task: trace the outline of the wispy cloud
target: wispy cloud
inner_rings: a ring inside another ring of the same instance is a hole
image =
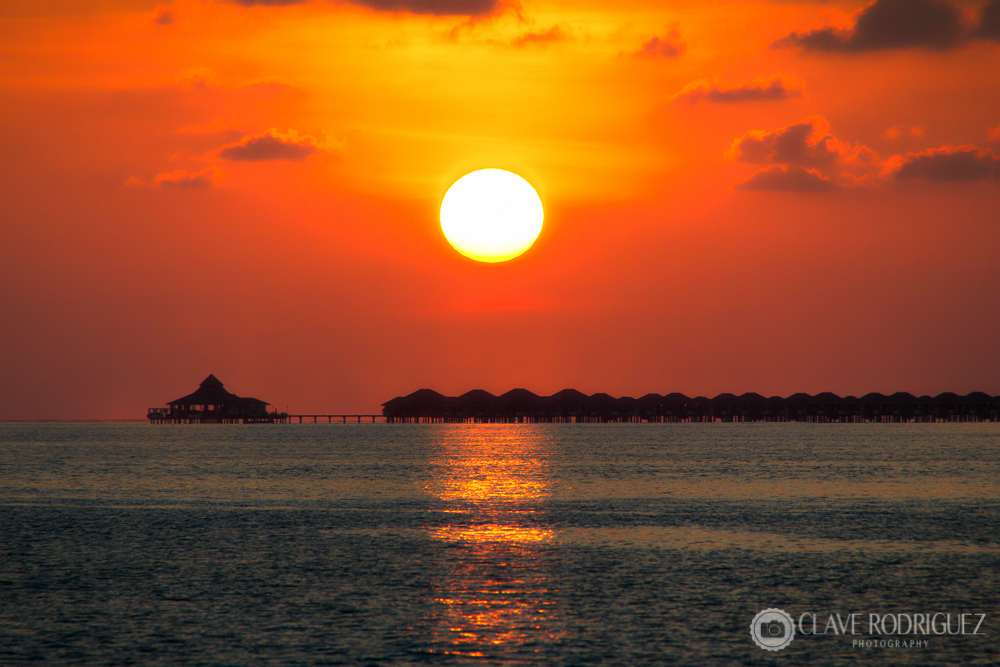
[[[947,146],[894,157],[887,160],[884,175],[898,180],[921,179],[936,182],[1000,181],[1000,156],[991,150],[978,148],[973,146]]]
[[[294,129],[283,133],[273,128],[265,132],[255,135],[248,135],[236,142],[226,145],[219,149],[219,156],[225,159],[235,161],[264,161],[281,160],[302,161],[319,150],[317,139],[306,135],[300,135]]]
[[[194,173],[185,170],[180,170],[172,172],[158,174],[154,180],[155,184],[162,187],[187,189],[202,188],[208,188],[215,185],[216,171],[214,168],[210,167]]]
[[[179,170],[157,174],[152,181],[148,183],[137,177],[130,177],[125,183],[125,187],[159,187],[183,189],[200,189],[213,187],[216,181],[217,171],[214,167],[209,167],[200,171],[194,172],[186,170]]]
[[[898,125],[889,128],[883,135],[888,139],[897,139],[907,135],[915,137],[921,137],[927,132],[927,127],[920,125],[911,126],[905,125]]]
[[[554,42],[564,41],[570,38],[568,34],[560,25],[554,25],[548,29],[536,32],[529,32],[521,35],[512,41],[512,45],[519,47],[523,47],[533,45],[542,45]]]
[[[493,13],[502,8],[503,3],[499,0],[349,0],[351,4],[363,6],[377,11],[399,13],[422,14],[444,16],[480,16]],[[278,7],[302,4],[308,0],[231,0],[237,4],[247,7],[264,6]]]
[[[700,80],[690,83],[672,98],[673,101],[685,101],[691,104],[702,101],[721,103],[729,103],[777,101],[803,97],[803,89],[801,84],[794,80],[780,77],[774,77],[770,79],[759,78],[749,82],[734,84],[728,84],[715,81]]]
[[[824,176],[814,169],[807,169],[794,165],[789,166],[774,166],[758,172],[745,181],[734,186],[736,190],[757,191],[813,193],[817,192],[825,192],[835,189],[835,184],[831,179]]]
[[[647,58],[676,58],[683,54],[686,49],[686,46],[681,39],[679,31],[676,27],[672,27],[664,37],[654,35],[637,50],[634,55],[638,57]]]

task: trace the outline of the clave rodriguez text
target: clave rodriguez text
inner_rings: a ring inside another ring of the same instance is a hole
[[[868,613],[867,618],[867,635],[985,635],[980,630],[987,614],[973,613],[954,614],[948,613],[892,613],[886,614]],[[852,613],[842,617],[839,613],[828,615],[826,623],[822,625],[816,613],[807,612],[800,615],[798,619],[798,631],[804,635],[830,634],[841,635],[849,635],[864,634],[865,614]]]

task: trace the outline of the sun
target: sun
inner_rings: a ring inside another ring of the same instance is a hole
[[[542,203],[535,189],[523,178],[511,172],[498,169],[483,169],[466,174],[450,187],[441,204],[440,217],[443,233],[451,245],[462,254],[477,261],[495,263],[509,260],[520,255],[530,248],[540,233],[544,217]]]

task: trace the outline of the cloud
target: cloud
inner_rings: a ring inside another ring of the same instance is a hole
[[[210,167],[198,172],[193,173],[186,170],[180,170],[172,172],[158,174],[154,179],[154,184],[163,187],[183,189],[190,189],[207,188],[212,187],[215,183],[215,178],[216,170]]]
[[[686,46],[681,40],[679,32],[676,27],[670,30],[665,38],[661,38],[655,35],[648,41],[643,44],[640,49],[636,51],[634,55],[646,58],[674,58],[679,56],[686,50]]]
[[[785,81],[778,76],[769,80],[756,79],[751,82],[729,85],[701,80],[690,83],[672,98],[675,102],[682,100],[692,104],[703,100],[720,103],[732,103],[766,101],[777,101],[803,97],[802,86],[794,81]]]
[[[925,126],[916,126],[898,125],[890,128],[884,133],[884,136],[889,139],[897,139],[903,135],[908,134],[913,136],[920,137],[926,133],[927,127]]]
[[[567,34],[559,25],[555,25],[550,28],[539,32],[523,34],[511,42],[513,46],[522,47],[532,45],[541,45],[553,42],[563,41],[569,38]]]
[[[874,0],[855,15],[853,26],[847,29],[825,28],[803,33],[795,32],[776,42],[774,46],[798,46],[808,50],[827,52],[864,52],[891,49],[919,47],[942,50],[957,46],[963,40],[964,32],[959,8],[947,0]],[[992,0],[990,7],[998,1]]]
[[[756,164],[779,164],[809,167],[839,166],[844,167],[864,167],[878,162],[878,156],[867,147],[842,141],[828,133],[829,126],[825,118],[814,116],[801,122],[768,132],[757,130],[751,131],[734,141],[727,154],[731,159]]]
[[[814,116],[801,122],[771,131],[754,130],[735,140],[727,153],[728,158],[741,162],[769,166],[733,187],[738,190],[801,192],[822,192],[844,187],[877,187],[904,180],[917,179],[940,183],[951,182],[1000,182],[1000,153],[972,146],[947,146],[893,156],[883,162],[874,151],[861,144],[842,141],[829,133],[828,123],[822,117]],[[889,129],[921,136],[924,130],[922,126],[899,126]]]
[[[983,39],[1000,40],[1000,0],[992,0],[985,5],[980,17],[979,23],[972,35]]]
[[[157,7],[154,14],[153,19],[154,23],[161,25],[169,25],[175,22],[175,16],[169,7]]]
[[[1000,125],[996,126],[998,127],[990,128],[988,132],[988,136],[991,141],[1000,141]]]
[[[773,166],[756,173],[747,180],[734,186],[736,190],[753,191],[813,193],[831,191],[836,187],[832,180],[824,176],[814,169],[807,169],[794,165],[786,167],[778,166]]]
[[[479,16],[494,13],[501,5],[501,0],[350,0],[351,4],[363,6],[377,11],[399,13],[424,14],[444,16]],[[303,3],[307,0],[233,0],[237,4],[248,7],[259,6],[289,6]]]
[[[876,153],[862,144],[843,141],[830,134],[828,121],[819,116],[813,116],[801,122],[771,131],[753,130],[734,140],[726,156],[736,161],[770,166],[734,187],[740,190],[807,192],[820,192],[832,190],[841,186],[852,187],[870,184],[877,179],[877,172],[883,163]]]
[[[294,129],[284,134],[273,128],[265,132],[257,135],[248,135],[237,142],[226,145],[219,149],[219,154],[222,158],[235,161],[260,161],[281,160],[302,161],[318,150],[317,143],[314,138],[307,136],[300,136]]]
[[[934,182],[1000,181],[1000,156],[990,150],[986,150],[971,146],[947,146],[894,157],[887,161],[884,175],[899,180],[918,178]]]

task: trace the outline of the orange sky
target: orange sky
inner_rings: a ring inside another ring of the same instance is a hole
[[[453,395],[478,387],[497,393],[521,386],[545,395],[567,387],[616,395],[820,392],[1000,392],[1000,1],[884,0],[861,2],[370,0],[178,0],[171,4],[130,0],[0,1],[0,419],[143,417],[146,409],[188,393],[211,372],[237,394],[255,396],[296,412],[376,412],[383,401],[425,386]],[[546,225],[531,251],[505,264],[480,264],[453,251],[441,234],[437,211],[447,186],[466,172],[491,166],[516,171],[535,185],[546,207]]]

